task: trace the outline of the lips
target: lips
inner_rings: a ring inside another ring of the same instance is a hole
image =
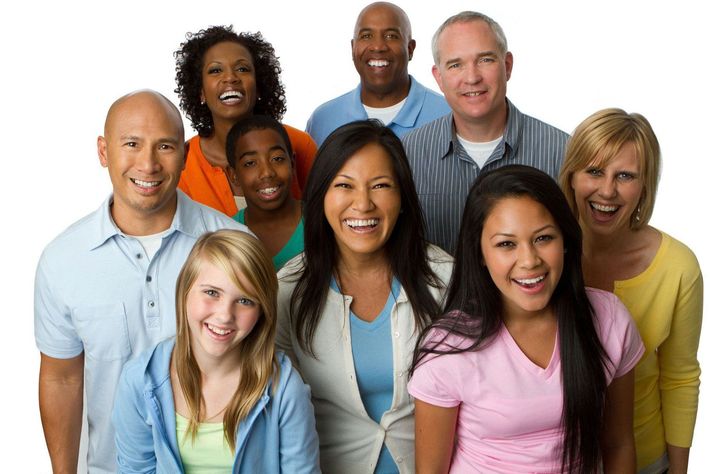
[[[235,329],[222,328],[218,326],[208,323],[204,323],[205,327],[212,338],[219,340],[223,340],[228,339],[231,334],[235,332]]]
[[[389,66],[390,62],[389,60],[381,59],[371,59],[367,61],[368,66],[380,68]]]
[[[264,200],[272,200],[278,198],[283,187],[282,185],[270,185],[256,190],[259,197]]]
[[[147,192],[151,192],[157,188],[162,184],[162,180],[142,180],[134,178],[129,178],[132,183],[138,188],[143,191]]]
[[[238,103],[242,101],[244,97],[244,93],[240,91],[232,90],[228,90],[219,95],[219,100],[226,105],[233,105]]]
[[[540,291],[544,288],[546,279],[548,275],[546,272],[545,274],[541,275],[522,278],[512,278],[512,281],[527,293],[536,293]]]

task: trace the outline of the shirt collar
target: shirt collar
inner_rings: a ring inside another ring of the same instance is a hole
[[[424,87],[420,84],[409,74],[410,87],[405,103],[391,122],[405,128],[411,128],[414,126],[423,106],[423,102],[426,91]],[[348,110],[361,112],[358,114],[352,114],[353,120],[357,119],[357,115],[367,117],[367,113],[361,101],[361,83],[359,83],[351,98],[352,102]]]
[[[175,230],[193,237],[196,239],[204,233],[206,228],[202,219],[202,214],[196,207],[195,203],[179,189],[177,189],[177,207],[175,215],[166,235],[170,235]],[[98,230],[94,241],[91,247],[92,250],[99,247],[116,235],[125,235],[117,226],[113,220],[110,210],[113,199],[112,193],[102,204],[98,211]]]

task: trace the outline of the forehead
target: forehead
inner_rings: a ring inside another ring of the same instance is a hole
[[[522,233],[529,230],[538,229],[543,226],[551,224],[557,227],[555,220],[548,210],[542,204],[528,196],[513,196],[500,199],[493,204],[484,222],[483,231],[484,234],[492,234],[497,232],[516,233]]]
[[[234,290],[246,294],[254,294],[254,288],[244,274],[236,266],[233,260],[227,261],[225,257],[210,257],[203,255],[198,258],[198,267],[197,274],[193,288],[199,285],[213,285],[221,288],[225,290]]]
[[[257,146],[265,146],[269,147],[277,145],[282,147],[285,151],[286,148],[284,140],[279,132],[271,128],[266,128],[262,129],[252,129],[242,135],[236,142],[236,147],[243,148]]]
[[[348,158],[341,168],[338,174],[345,174],[352,177],[365,178],[377,176],[395,176],[395,172],[393,163],[393,159],[387,151],[379,143],[368,143]]]
[[[475,20],[473,21],[453,23],[444,29],[439,36],[438,47],[441,56],[460,56],[464,54],[476,54],[483,51],[498,51],[495,34],[488,24],[481,20]]]
[[[355,28],[355,32],[365,29],[392,29],[402,31],[406,29],[406,20],[400,11],[389,5],[375,5],[365,9],[359,16]]]
[[[643,167],[642,160],[639,159],[639,154],[635,143],[630,141],[619,144],[608,144],[592,157],[590,163],[581,163],[582,167],[591,166],[600,168],[609,167],[622,168],[626,170],[639,169]]]
[[[252,56],[249,50],[242,44],[232,41],[223,41],[212,46],[205,52],[204,63],[206,64],[210,62],[231,62],[241,60],[246,60],[250,62],[254,62]]]
[[[107,138],[127,135],[166,138],[183,141],[183,133],[181,119],[171,107],[159,98],[148,95],[138,95],[126,99],[112,111],[107,121],[106,132]]]

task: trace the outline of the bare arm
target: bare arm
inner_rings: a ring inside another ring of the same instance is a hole
[[[635,445],[633,429],[634,376],[634,371],[632,370],[621,377],[614,379],[607,389],[604,416],[604,432],[602,442],[602,449],[604,468],[604,472],[611,473],[627,473],[632,474],[636,472],[635,460]]]
[[[83,353],[79,356],[69,359],[57,359],[41,354],[41,358],[39,378],[39,404],[42,423],[46,442],[54,474],[76,474],[82,421],[84,361]]]
[[[688,470],[689,452],[690,448],[679,447],[667,443],[666,447],[670,465],[669,470],[669,474],[685,474]]]
[[[417,474],[431,474],[448,473],[453,451],[456,426],[459,407],[448,408],[432,405],[415,398],[415,461]]]

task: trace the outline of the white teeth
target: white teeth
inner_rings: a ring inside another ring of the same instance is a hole
[[[482,94],[482,92],[467,92],[463,94],[466,96],[478,96]]]
[[[604,212],[614,212],[618,210],[619,206],[608,205],[604,205],[592,202],[590,202],[590,205],[596,210]]]
[[[226,335],[232,332],[234,331],[230,330],[221,329],[211,325],[212,324],[207,323],[207,327],[213,332],[219,335]]]
[[[238,91],[226,91],[219,96],[220,100],[236,99],[240,99],[243,97],[243,93],[242,93]]]
[[[133,182],[138,185],[142,187],[155,187],[159,185],[161,181],[144,181],[136,179],[132,179]]]
[[[270,188],[265,188],[258,190],[259,193],[266,194],[271,194],[275,192],[280,188],[278,187],[268,187]]]
[[[515,281],[521,284],[526,285],[532,285],[544,280],[545,276],[546,275],[542,275],[540,276],[535,278],[527,279],[515,279]]]
[[[372,59],[374,60],[369,60],[367,64],[372,67],[385,67],[389,65],[389,61],[385,60],[376,60]]]
[[[373,226],[378,225],[379,219],[345,219],[345,224],[351,227],[358,227]]]

